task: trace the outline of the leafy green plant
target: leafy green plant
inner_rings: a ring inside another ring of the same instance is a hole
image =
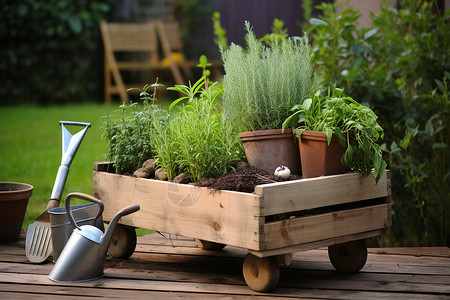
[[[229,122],[223,119],[222,112],[218,110],[219,101],[223,92],[218,84],[214,84],[208,87],[206,83],[208,78],[205,75],[192,86],[186,86],[178,85],[170,89],[186,94],[186,97],[181,97],[175,104],[186,98],[188,99],[186,104],[177,105],[178,111],[170,121],[169,126],[170,136],[177,150],[175,159],[178,165],[180,171],[188,173],[193,182],[197,182],[204,177],[212,177],[222,175],[231,170],[236,163],[242,160],[243,156],[243,150],[237,134]]]
[[[346,150],[341,159],[342,164],[358,172],[363,176],[367,176],[371,174],[373,168],[376,182],[378,182],[386,168],[386,164],[382,158],[381,150],[377,140],[383,139],[383,130],[377,122],[377,117],[372,110],[360,104],[351,98],[343,96],[343,89],[335,88],[334,86],[332,93],[329,87],[327,96],[322,96],[320,90],[316,91],[311,97],[304,100],[302,104],[295,105],[291,110],[295,112],[285,120],[283,124],[283,129],[288,126],[292,127],[292,131],[297,130],[301,140],[301,134],[304,130],[322,132],[326,133],[328,143],[329,145],[333,134],[337,137],[342,146],[346,146]],[[344,131],[348,133],[346,139],[343,135]]]
[[[450,69],[450,56],[448,51],[450,42],[449,27],[450,10],[440,11],[435,1],[401,0],[396,8],[388,1],[382,1],[380,13],[371,15],[373,28],[359,28],[357,24],[360,14],[358,10],[347,10],[336,14],[333,5],[323,4],[318,8],[322,11],[322,16],[311,20],[312,26],[309,31],[314,51],[314,61],[317,66],[317,75],[329,86],[336,85],[345,89],[346,94],[372,108],[379,117],[378,121],[384,129],[385,150],[389,152],[390,169],[392,170],[393,226],[384,242],[388,245],[403,246],[448,246],[450,240],[447,220],[450,203],[449,194],[445,187],[450,185],[449,167],[448,158],[450,139],[448,117],[448,99],[443,96],[445,72]]]
[[[223,105],[225,118],[238,127],[240,131],[252,131],[281,128],[282,123],[289,115],[289,109],[309,95],[313,85],[313,66],[311,62],[311,51],[307,37],[300,39],[273,39],[271,47],[262,46],[257,40],[248,21],[245,25],[248,34],[246,35],[247,48],[244,52],[239,45],[232,44],[228,50],[221,50],[226,75],[223,80],[224,90],[224,98]]]
[[[297,23],[302,29],[302,30],[306,32],[309,28],[310,26],[308,22],[308,20],[310,20],[312,16],[313,8],[313,0],[302,0],[302,4],[301,5],[303,13],[304,22],[301,22],[297,21]]]
[[[213,14],[212,19],[213,23],[214,35],[215,35],[214,42],[222,47],[222,49],[227,50],[228,48],[228,40],[226,34],[226,30],[221,26],[220,17],[221,17],[220,12],[216,11]]]
[[[264,35],[262,38],[258,39],[259,44],[260,43],[264,43],[263,42],[272,47],[273,41],[277,41],[282,40],[287,38],[287,29],[284,28],[285,22],[276,18],[275,18],[273,22],[273,25],[271,29],[273,31],[269,34]]]
[[[166,172],[168,180],[172,181],[173,179],[179,172],[180,167],[177,159],[179,151],[178,150],[178,146],[176,141],[173,137],[172,129],[169,125],[169,114],[167,114],[167,118],[161,118],[153,113],[151,117],[153,129],[150,134],[153,146],[154,156],[152,157],[157,158],[156,164],[160,167]]]
[[[406,198],[394,197],[394,207],[401,206],[394,210],[394,218],[404,226],[408,219],[408,228],[416,234],[409,238],[415,244],[435,244],[448,245],[450,241],[450,194],[449,190],[450,182],[450,170],[449,166],[450,148],[448,142],[450,138],[450,92],[448,88],[448,83],[450,79],[450,73],[446,71],[443,80],[436,80],[437,86],[428,97],[433,99],[435,106],[435,114],[428,118],[425,124],[407,124],[406,134],[398,143],[394,141],[390,147],[390,161],[398,174],[405,178],[405,188],[403,192]],[[397,243],[403,239],[402,232],[398,227],[393,228]],[[421,153],[423,155],[418,158],[417,153]],[[412,199],[406,202],[405,199]]]
[[[140,107],[138,103],[122,104],[119,111],[115,111],[119,115],[107,115],[104,125],[104,133],[102,137],[107,140],[108,146],[107,160],[108,159],[114,162],[117,173],[124,174],[131,174],[137,169],[141,167],[143,162],[153,156],[153,146],[151,138],[154,129],[155,119],[159,119],[163,120],[167,118],[165,112],[155,104],[155,98],[156,88],[160,85],[156,83],[152,85],[146,85],[143,89],[140,94],[143,103]],[[150,88],[154,88],[153,94],[146,92]]]

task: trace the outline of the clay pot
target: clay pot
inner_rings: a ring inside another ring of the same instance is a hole
[[[300,174],[300,159],[298,146],[292,133],[292,129],[284,129],[284,133],[279,129],[244,132],[239,134],[239,137],[243,144],[249,165],[258,168],[262,169],[268,172],[273,173],[278,166],[286,166],[290,169],[292,174]]]
[[[32,185],[22,183],[6,182],[0,182],[0,242],[11,242],[15,241],[19,238],[29,198],[31,197],[33,189]]]
[[[322,132],[302,131],[301,140],[299,138],[299,148],[302,165],[302,170],[303,178],[309,178],[330,175],[345,173],[350,170],[339,161],[345,152],[346,148],[340,145],[337,137],[333,135],[329,146],[327,143],[326,133]],[[296,131],[296,136],[299,136]]]

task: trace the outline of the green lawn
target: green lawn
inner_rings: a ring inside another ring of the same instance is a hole
[[[71,192],[81,192],[92,195],[92,166],[95,161],[104,161],[107,150],[107,142],[101,139],[106,108],[105,104],[73,104],[71,105],[38,107],[40,106],[25,105],[10,107],[0,107],[0,181],[19,182],[31,184],[34,188],[32,196],[29,201],[24,221],[23,228],[27,228],[45,209],[49,200],[62,156],[62,132],[59,120],[68,121],[88,122],[92,125],[88,130],[71,165],[62,198],[62,203],[67,194]],[[73,134],[79,131],[82,127],[69,125],[65,127]],[[119,104],[115,103],[109,106],[109,114],[119,108]],[[138,235],[154,232],[146,229],[140,229],[136,231]],[[73,205],[87,203],[81,200],[73,199]],[[163,101],[162,106],[167,108],[169,101]]]

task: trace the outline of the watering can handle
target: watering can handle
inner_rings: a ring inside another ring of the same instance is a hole
[[[86,200],[95,203],[99,205],[99,212],[96,217],[96,220],[103,213],[104,207],[103,203],[98,199],[89,195],[82,193],[75,192],[73,193],[68,194],[65,200],[65,206],[66,210],[69,220],[72,225],[73,229],[78,228],[79,228],[74,219],[72,214],[72,210],[70,208],[70,202],[71,198],[74,198]]]

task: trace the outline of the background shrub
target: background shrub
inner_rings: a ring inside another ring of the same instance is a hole
[[[22,0],[3,3],[0,12],[2,23],[0,27],[0,39],[2,43],[0,50],[0,80],[2,84],[0,91],[0,104],[14,104],[28,102],[42,104],[72,102],[95,98],[102,99],[102,86],[98,83],[103,81],[103,71],[102,47],[99,28],[99,23],[108,13],[111,7],[118,0],[81,0],[77,1],[63,0],[50,0],[44,1]]]
[[[353,98],[373,108],[379,117],[379,123],[384,128],[386,157],[392,170],[393,226],[386,242],[393,246],[403,245],[408,246],[449,246],[450,240],[449,220],[450,208],[450,159],[449,143],[450,139],[448,84],[450,65],[449,49],[450,35],[449,20],[450,10],[443,12],[434,7],[434,2],[407,0],[400,2],[400,8],[396,9],[388,3],[384,3],[379,14],[371,16],[373,21],[373,29],[358,29],[356,25],[360,15],[357,10],[351,9],[335,14],[333,5],[325,4],[320,6],[323,15],[319,18],[311,20],[310,36],[313,41],[314,59],[318,66],[317,71],[325,84],[329,85],[336,84]]]

